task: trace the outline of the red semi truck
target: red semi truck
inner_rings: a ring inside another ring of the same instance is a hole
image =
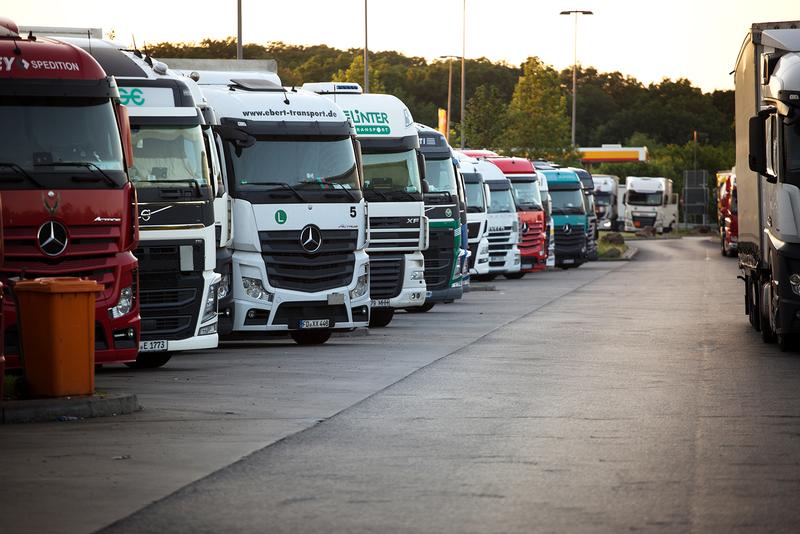
[[[506,277],[521,278],[525,273],[546,270],[547,251],[546,240],[546,226],[547,218],[544,210],[536,171],[532,163],[527,159],[515,157],[490,157],[486,160],[497,166],[511,182],[518,209],[520,228],[520,242],[518,246],[520,251],[521,267],[520,273],[515,273]]]
[[[736,256],[738,248],[738,197],[736,185],[736,175],[733,173],[727,173],[723,183],[719,187],[719,196],[718,209],[721,250],[722,255],[727,256]]]
[[[96,301],[95,356],[96,363],[135,361],[138,349],[139,319],[137,261],[132,252],[138,240],[135,191],[126,174],[132,153],[127,112],[120,104],[116,83],[86,51],[62,42],[30,35],[21,37],[16,23],[0,16],[0,184],[4,210],[2,214],[5,261],[0,270],[0,279],[7,289],[16,279],[52,276],[78,276],[96,280],[103,288]],[[4,298],[3,308],[5,350],[8,368],[19,366],[19,336],[14,298]]]

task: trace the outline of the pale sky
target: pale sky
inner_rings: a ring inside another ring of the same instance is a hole
[[[570,9],[592,10],[595,15],[581,17],[578,24],[578,63],[605,71],[619,70],[646,83],[664,78],[687,77],[706,91],[733,88],[731,72],[743,38],[751,22],[800,19],[800,0],[467,0],[466,57],[485,57],[517,64],[533,54],[560,69],[573,64],[573,18],[559,15],[560,11]],[[136,0],[132,2],[110,2],[106,0],[5,0],[0,13],[22,25],[100,27],[106,32],[115,29],[118,41],[128,42],[133,34],[138,45],[166,41],[198,41],[206,37],[221,38],[236,34],[236,0]],[[244,42],[282,41],[292,44],[323,44],[342,49],[363,46],[363,0],[243,0]],[[393,50],[430,59],[443,55],[461,55],[462,0],[369,0],[369,50]]]

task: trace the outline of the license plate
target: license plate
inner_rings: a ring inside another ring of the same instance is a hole
[[[162,352],[167,351],[168,346],[168,342],[165,340],[141,340],[139,346],[139,352]]]
[[[562,263],[567,264],[574,264],[575,262],[575,260],[573,259],[566,259],[562,261],[564,262]]]
[[[390,307],[390,303],[389,299],[373,299],[371,302],[371,307],[376,308],[383,308]]]
[[[299,320],[299,328],[302,329],[329,328],[330,326],[330,319],[317,319],[315,320]]]

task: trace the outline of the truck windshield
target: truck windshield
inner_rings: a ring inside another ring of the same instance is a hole
[[[537,182],[516,182],[512,181],[512,185],[516,202],[520,209],[525,210],[542,210],[542,202],[541,193]]]
[[[5,133],[0,144],[0,174],[3,188],[97,188],[99,183],[104,187],[120,187],[126,183],[120,137],[113,107],[110,100],[101,98],[5,97],[0,102],[0,123]]]
[[[448,192],[455,198],[457,195],[457,190],[456,177],[452,159],[448,158],[444,159],[426,159],[426,181],[428,182],[429,192],[433,193],[440,192]]]
[[[491,213],[505,213],[516,212],[516,207],[511,189],[491,189],[491,200],[488,212]]]
[[[230,157],[232,161],[236,187],[246,191],[273,190],[282,185],[297,189],[301,188],[322,189],[359,189],[358,175],[354,149],[352,141],[349,137],[324,139],[316,139],[309,137],[289,138],[285,136],[257,136],[256,141],[251,147],[230,150]]]
[[[606,192],[595,192],[595,200],[597,205],[602,206],[611,206],[611,194]]]
[[[484,192],[484,185],[481,183],[466,183],[467,207],[467,213],[482,213],[486,212],[486,206]]]
[[[208,160],[200,126],[179,127],[165,126],[131,126],[134,160],[130,170],[130,177],[138,187],[149,186],[161,186],[165,183],[170,183],[206,186],[210,187]]]
[[[401,152],[389,153],[375,153],[363,155],[364,180],[364,189],[368,191],[373,190],[379,193],[401,192],[411,194],[418,194],[422,192],[420,176],[415,149]]]
[[[552,213],[555,215],[586,214],[582,190],[576,189],[574,190],[550,190],[550,194],[552,202]]]
[[[659,206],[662,204],[663,194],[662,192],[644,193],[631,190],[628,190],[626,203],[630,205],[651,206]]]

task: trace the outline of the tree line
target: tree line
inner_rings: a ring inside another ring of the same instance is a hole
[[[604,164],[592,170],[619,175],[658,175],[673,178],[680,189],[683,170],[697,168],[713,172],[732,167],[734,159],[734,94],[729,90],[705,93],[686,79],[664,79],[657,83],[645,84],[633,77],[619,72],[600,72],[591,67],[580,67],[577,74],[578,86],[576,140],[577,146],[598,146],[606,142],[648,147],[651,159],[643,164]],[[467,145],[474,148],[492,148],[502,153],[552,159],[561,163],[576,164],[580,162],[570,146],[571,69],[558,70],[532,55],[520,66],[482,58],[466,60],[466,108],[464,132]],[[449,64],[447,60],[428,61],[420,57],[410,57],[394,51],[370,52],[369,62],[371,91],[392,93],[405,102],[416,120],[435,127],[438,122],[437,109],[447,107]],[[338,81],[363,82],[363,49],[341,50],[324,45],[306,46],[272,42],[264,45],[244,44],[244,57],[251,59],[275,59],[283,85],[298,85],[310,81]],[[233,37],[220,40],[206,39],[198,43],[161,43],[148,47],[147,52],[158,58],[236,58],[236,43]],[[460,144],[460,59],[453,62],[451,143]]]

